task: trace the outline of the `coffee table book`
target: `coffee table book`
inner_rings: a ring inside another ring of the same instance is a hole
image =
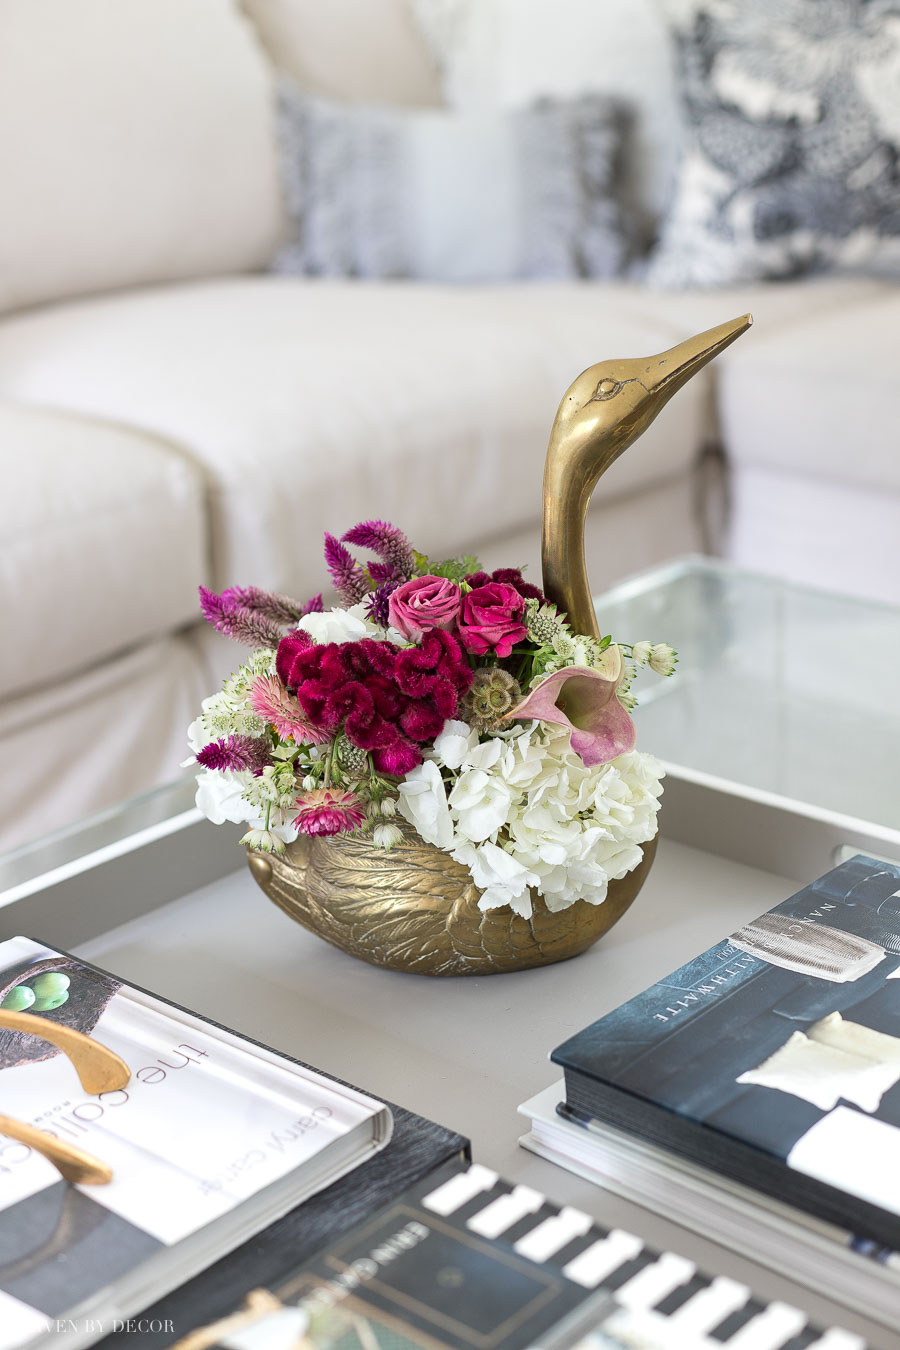
[[[559,1207],[531,1187],[512,1184],[477,1163],[468,1169],[442,1168],[298,1268],[270,1294],[258,1320],[248,1324],[239,1313],[213,1327],[193,1329],[181,1344],[233,1350],[369,1350],[385,1345],[400,1350],[527,1350],[528,1346],[551,1350],[614,1350],[615,1346],[654,1350],[774,1350],[786,1346],[825,1350],[862,1350],[863,1339],[835,1328],[827,1332],[810,1324],[802,1310],[780,1302],[766,1303],[737,1281],[706,1274],[679,1253],[654,1251],[632,1233],[600,1226],[581,1210]]]
[[[293,1211],[302,1214],[318,1193],[333,1194],[347,1181],[350,1224],[367,1208],[368,1167],[389,1144],[394,1124],[390,1108],[352,1087],[26,937],[0,943],[0,986],[8,1009],[29,1000],[36,1015],[83,1032],[121,1057],[132,1073],[125,1086],[93,1096],[82,1088],[74,1067],[55,1045],[19,1030],[0,1027],[0,1102],[7,1114],[78,1146],[113,1169],[108,1185],[68,1184],[41,1153],[9,1138],[0,1153],[0,1350],[56,1344],[58,1327],[65,1327],[67,1348],[78,1350]],[[458,1154],[465,1141],[440,1130],[441,1140],[423,1141],[430,1166]],[[318,1244],[334,1231],[311,1210],[303,1225]],[[388,1167],[394,1192],[411,1179],[408,1164],[395,1173],[393,1161]],[[40,997],[49,974],[63,987],[54,997]],[[375,1185],[371,1204],[383,1203],[382,1189]]]
[[[644,1203],[650,1203],[658,1176],[694,1195],[693,1207],[701,1212],[699,1181],[709,1210],[755,1205],[799,1235],[828,1234],[847,1261],[847,1240],[889,1262],[900,1241],[900,866],[856,855],[559,1046],[550,1057],[564,1068],[565,1090],[557,1111],[573,1124],[551,1136],[545,1103],[528,1103],[526,1113],[544,1122],[526,1141],[577,1155],[578,1163],[602,1175],[627,1150],[630,1183],[643,1174]],[[725,1242],[714,1215],[705,1223],[692,1221]],[[900,1299],[900,1281],[892,1274],[894,1300]]]

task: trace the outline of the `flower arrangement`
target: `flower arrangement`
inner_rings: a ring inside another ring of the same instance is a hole
[[[252,648],[249,658],[204,705],[188,736],[199,769],[197,805],[212,821],[246,823],[242,844],[276,854],[301,834],[316,836],[368,831],[375,846],[389,851],[403,840],[396,818],[405,818],[423,838],[468,868],[486,909],[507,905],[525,919],[531,915],[531,891],[541,894],[549,911],[562,910],[580,899],[600,905],[609,885],[639,865],[642,845],[656,835],[662,769],[653,756],[636,751],[631,684],[640,666],[671,675],[676,657],[666,643],[618,643],[573,632],[563,615],[516,568],[484,573],[473,556],[436,563],[414,550],[399,528],[368,520],[338,538],[325,534],[325,563],[342,604],[326,610],[319,594],[305,605],[252,587],[200,592],[203,614],[217,629]],[[357,560],[350,547],[375,555],[368,563]]]

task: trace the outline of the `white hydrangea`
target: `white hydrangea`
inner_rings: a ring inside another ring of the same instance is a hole
[[[399,787],[399,810],[428,842],[436,844],[469,869],[475,884],[484,892],[479,904],[483,910],[506,905],[525,918],[531,915],[530,887],[541,894],[551,912],[564,909],[580,898],[597,905],[606,898],[608,883],[631,872],[642,859],[640,845],[655,836],[663,770],[656,758],[633,750],[604,765],[588,768],[570,746],[568,729],[535,722],[515,727],[482,743],[464,722],[447,721],[425,763],[411,772]]]

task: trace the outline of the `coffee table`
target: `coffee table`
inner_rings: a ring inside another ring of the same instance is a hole
[[[557,1043],[831,866],[835,849],[864,847],[900,857],[900,837],[889,826],[722,774],[740,758],[690,763],[693,739],[684,726],[687,705],[706,726],[716,704],[701,690],[710,652],[721,654],[719,692],[724,701],[732,662],[754,688],[760,671],[741,655],[739,618],[725,571],[688,561],[617,588],[598,603],[625,638],[668,637],[682,646],[681,673],[643,703],[638,724],[642,745],[660,751],[671,767],[658,858],[638,901],[606,938],[574,962],[510,975],[443,980],[381,971],[338,952],[291,922],[258,891],[245,866],[236,828],[210,826],[193,808],[190,784],[175,784],[0,863],[0,938],[19,932],[71,949],[127,978],[459,1131],[471,1139],[475,1159],[605,1223],[631,1229],[653,1245],[680,1250],[705,1268],[745,1281],[765,1297],[794,1302],[820,1321],[857,1331],[885,1350],[900,1350],[900,1336],[754,1262],[745,1259],[524,1151],[516,1143],[524,1127],[515,1106],[560,1077],[546,1056]],[[718,639],[701,661],[691,660],[691,630],[704,639],[715,619]],[[767,623],[756,579],[731,578],[757,597],[763,632]],[[675,603],[686,587],[702,599],[705,612]],[[757,707],[766,711],[779,681],[772,679]],[[795,686],[783,684],[785,717],[789,717]],[[708,602],[718,586],[721,612]],[[710,754],[721,751],[709,727]],[[793,787],[785,775],[774,786]]]

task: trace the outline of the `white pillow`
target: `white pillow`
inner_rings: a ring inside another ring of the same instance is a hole
[[[591,92],[626,101],[634,109],[633,193],[637,203],[651,219],[659,216],[667,205],[674,180],[681,135],[669,28],[652,0],[411,0],[415,14],[442,67],[445,100],[454,108],[470,110],[484,107],[521,108],[542,96],[567,98]]]
[[[263,267],[277,248],[283,226],[274,139],[271,75],[252,29],[231,0],[11,0],[1,0],[0,19],[0,311],[90,292]]]
[[[274,64],[308,93],[349,100],[370,101],[419,107],[439,106],[442,100],[436,64],[413,19],[406,0],[243,0],[244,8],[253,21]]]
[[[274,270],[323,276],[402,277],[443,282],[498,282],[524,278],[609,277],[621,271],[631,244],[616,195],[623,120],[621,107],[597,96],[543,104],[513,113],[488,110],[466,114],[442,111],[397,109],[308,98],[285,80],[281,96],[281,134],[286,196],[293,223],[292,239],[275,260]]]

